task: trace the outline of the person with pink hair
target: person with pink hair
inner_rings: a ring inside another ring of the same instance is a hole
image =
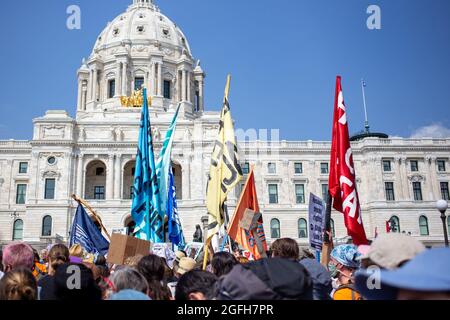
[[[3,248],[3,258],[2,260],[4,272],[6,273],[9,271],[14,270],[20,267],[24,267],[32,271],[34,266],[34,256],[33,249],[27,244],[23,242],[14,242],[9,244]]]

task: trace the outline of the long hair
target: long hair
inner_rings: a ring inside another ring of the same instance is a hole
[[[49,264],[51,267],[52,274],[50,275],[53,275],[59,265],[69,262],[69,250],[65,245],[61,244],[60,244],[53,245],[48,254],[48,258]]]
[[[5,274],[0,282],[0,300],[37,300],[37,284],[36,280],[31,271],[23,267],[20,267],[11,271],[10,271]]]
[[[219,252],[215,253],[211,262],[211,265],[213,269],[213,273],[218,277],[220,277],[227,274],[232,270],[235,265],[239,264],[239,263],[235,257],[231,253],[225,252]]]
[[[171,293],[164,279],[165,273],[165,264],[162,258],[158,256],[150,254],[144,257],[140,260],[137,266],[138,271],[146,278],[149,286],[149,295],[151,299],[156,300],[170,300],[171,296]]]

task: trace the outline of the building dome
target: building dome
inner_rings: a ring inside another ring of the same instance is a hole
[[[121,14],[108,24],[98,37],[93,50],[93,54],[108,55],[117,53],[122,47],[133,46],[142,46],[142,48],[152,46],[168,53],[176,52],[175,56],[185,55],[191,56],[190,48],[187,40],[183,33],[178,26],[162,13],[152,0],[133,0],[133,4],[131,4],[125,12]]]

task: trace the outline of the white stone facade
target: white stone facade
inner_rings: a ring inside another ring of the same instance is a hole
[[[160,150],[162,140],[173,116],[177,102],[181,103],[181,112],[175,136],[173,154],[179,211],[187,240],[191,239],[196,225],[206,213],[205,194],[211,154],[219,123],[219,113],[205,111],[203,100],[205,73],[191,55],[189,44],[180,29],[166,17],[148,0],[135,0],[128,10],[110,23],[100,35],[90,56],[78,71],[78,94],[76,119],[72,119],[65,111],[53,110],[34,120],[34,132],[32,141],[0,141],[0,242],[10,242],[15,236],[33,243],[67,239],[76,204],[70,197],[75,194],[87,199],[100,215],[108,230],[127,226],[130,221],[130,196],[141,109],[121,107],[120,96],[130,95],[138,84],[146,85],[152,98],[150,112],[156,155]],[[376,227],[379,233],[385,232],[385,222],[395,215],[400,219],[400,228],[430,245],[440,244],[443,239],[442,222],[435,208],[435,201],[446,196],[440,189],[450,182],[450,139],[389,139],[368,138],[352,143],[363,219],[368,236],[372,238]],[[329,163],[330,142],[253,141],[239,143],[242,164],[254,164],[259,201],[264,217],[267,238],[271,241],[271,220],[279,219],[281,237],[293,237],[306,246],[309,240],[299,237],[298,219],[307,219],[309,192],[322,196],[322,185],[327,184],[328,173],[321,173],[321,163]],[[346,233],[341,213],[332,212],[337,238],[344,237]],[[277,185],[277,204],[269,204],[269,185]],[[393,182],[395,200],[387,201],[385,182]],[[419,219],[422,215],[427,218],[428,236],[420,232]],[[296,185],[303,185],[305,202],[297,204]],[[422,200],[414,200],[413,182],[420,182]],[[229,197],[229,213],[233,212],[240,188]],[[25,203],[21,204],[21,199],[18,185],[26,185]],[[391,171],[383,171],[383,160],[390,161]],[[301,162],[302,172],[296,173],[297,164]],[[413,162],[417,161],[417,171],[412,171]],[[274,172],[269,172],[269,163],[273,163]],[[22,233],[19,220],[23,222]],[[43,226],[46,215],[47,225]]]

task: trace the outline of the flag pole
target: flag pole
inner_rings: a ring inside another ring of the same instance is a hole
[[[324,230],[322,250],[321,259],[321,263],[324,267],[328,269],[328,265],[332,248],[333,248],[332,238],[330,238],[331,228],[331,219],[332,201],[332,197],[329,191],[328,190],[327,197],[326,209],[325,218],[325,226]]]
[[[365,116],[365,129],[366,133],[369,133],[370,125],[369,127],[368,115],[366,101],[365,90],[366,84],[364,80],[365,79],[361,79],[361,85],[362,89],[363,101]]]
[[[79,197],[74,194],[72,194],[72,198],[80,204],[87,208],[92,214],[100,225],[102,229],[105,233],[109,240],[111,240],[110,234],[109,234],[98,215],[95,211],[88,203],[88,202],[83,199]]]

